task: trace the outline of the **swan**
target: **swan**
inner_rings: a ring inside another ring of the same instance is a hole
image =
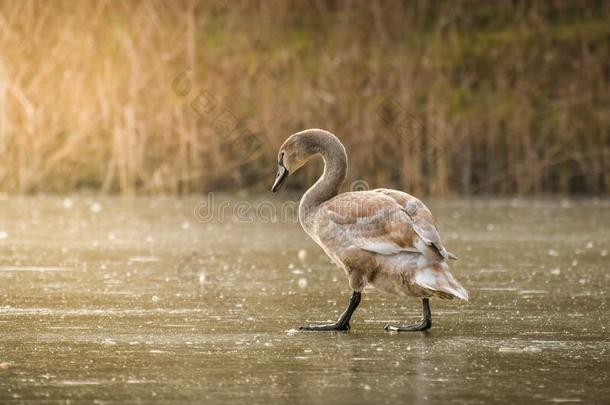
[[[385,331],[425,331],[432,326],[429,298],[435,298],[468,300],[468,293],[453,276],[447,263],[448,259],[456,259],[455,255],[447,251],[442,243],[430,210],[418,199],[402,191],[383,189],[339,193],[340,187],[346,178],[348,164],[346,150],[336,135],[321,129],[309,129],[291,135],[281,146],[278,153],[278,166],[276,178],[271,190],[275,193],[282,187],[289,175],[295,172],[314,156],[321,155],[324,162],[324,173],[311,188],[304,193],[299,205],[298,215],[300,224],[305,231],[346,274],[352,293],[348,306],[335,323],[301,326],[300,330],[321,331],[345,331],[350,329],[350,318],[360,303],[363,289],[368,284],[386,293],[422,298],[423,318],[418,324],[400,325],[386,324]]]

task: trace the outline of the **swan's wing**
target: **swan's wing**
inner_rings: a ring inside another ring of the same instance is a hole
[[[367,192],[356,192],[342,194],[322,204],[320,214],[326,219],[324,229],[320,229],[318,233],[321,237],[331,243],[338,243],[346,247],[356,247],[361,249],[386,255],[392,255],[404,251],[418,251],[414,244],[418,234],[414,231],[410,217],[394,200],[384,195]]]
[[[458,259],[455,255],[447,251],[443,245],[431,212],[420,200],[406,193],[400,191],[388,189],[376,189],[371,192],[376,193],[390,197],[400,205],[411,218],[414,230],[426,245],[433,248],[445,259]]]
[[[319,232],[320,236],[340,241],[342,245],[355,247],[365,250],[385,255],[391,255],[406,251],[411,252],[417,252],[433,259],[448,259],[448,254],[441,243],[429,210],[418,200],[410,196],[408,204],[404,205],[383,190],[348,193],[342,194],[324,203],[321,207],[321,213],[327,220],[325,229]]]

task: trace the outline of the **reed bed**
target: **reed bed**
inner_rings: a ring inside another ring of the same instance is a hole
[[[7,193],[67,192],[91,190],[107,193],[179,194],[228,189],[267,190],[274,176],[277,148],[287,135],[308,127],[321,127],[336,133],[345,143],[351,159],[349,183],[365,178],[369,187],[391,186],[422,194],[441,196],[451,194],[607,194],[610,189],[610,4],[602,1],[489,2],[483,1],[310,1],[71,1],[1,0],[0,5],[0,191]],[[303,188],[318,176],[319,166],[304,169],[291,184]]]

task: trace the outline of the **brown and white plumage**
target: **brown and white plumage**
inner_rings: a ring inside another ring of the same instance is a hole
[[[324,175],[304,194],[299,207],[299,219],[304,229],[324,250],[333,261],[345,271],[354,294],[347,309],[336,323],[327,325],[313,325],[304,328],[311,330],[349,329],[349,319],[360,301],[360,293],[367,284],[389,293],[422,298],[424,303],[424,318],[420,324],[406,327],[392,327],[392,330],[425,330],[431,326],[428,298],[434,296],[446,299],[456,298],[467,300],[468,294],[451,273],[446,260],[456,258],[443,245],[430,210],[418,199],[401,191],[386,189],[379,189],[338,194],[339,187],[344,182],[347,171],[347,157],[344,147],[336,137],[327,131],[313,129],[297,133],[288,138],[282,146],[278,155],[278,172],[272,191],[278,191],[287,176],[305,164],[312,156],[321,155],[325,163]]]
[[[440,261],[455,257],[445,249],[441,241],[431,213],[427,207],[418,199],[406,193],[394,190],[384,189],[344,193],[322,204],[321,209],[333,222],[343,227],[353,235],[355,244],[365,250],[385,255],[390,255],[402,252],[419,252],[431,261]]]
[[[381,289],[400,294],[399,285],[404,288],[403,294],[415,296],[438,296],[442,298],[453,298],[468,299],[467,293],[452,276],[445,261],[454,256],[446,250],[442,243],[430,211],[420,200],[408,194],[395,190],[377,189],[375,190],[344,193],[320,204],[317,210],[312,213],[305,229],[339,265],[349,263],[352,268],[359,265],[353,261],[360,261],[367,270],[359,270],[366,274],[366,283],[385,285],[387,281],[379,278],[393,277],[390,272],[404,273],[402,278],[396,278],[397,285],[390,289],[386,287]],[[416,284],[419,288],[410,285]]]

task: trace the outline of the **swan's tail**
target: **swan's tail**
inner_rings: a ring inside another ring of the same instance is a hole
[[[415,283],[421,287],[432,291],[434,295],[444,299],[451,299],[456,298],[468,301],[468,293],[465,289],[453,276],[447,264],[445,263],[434,263],[417,270],[415,277]]]

